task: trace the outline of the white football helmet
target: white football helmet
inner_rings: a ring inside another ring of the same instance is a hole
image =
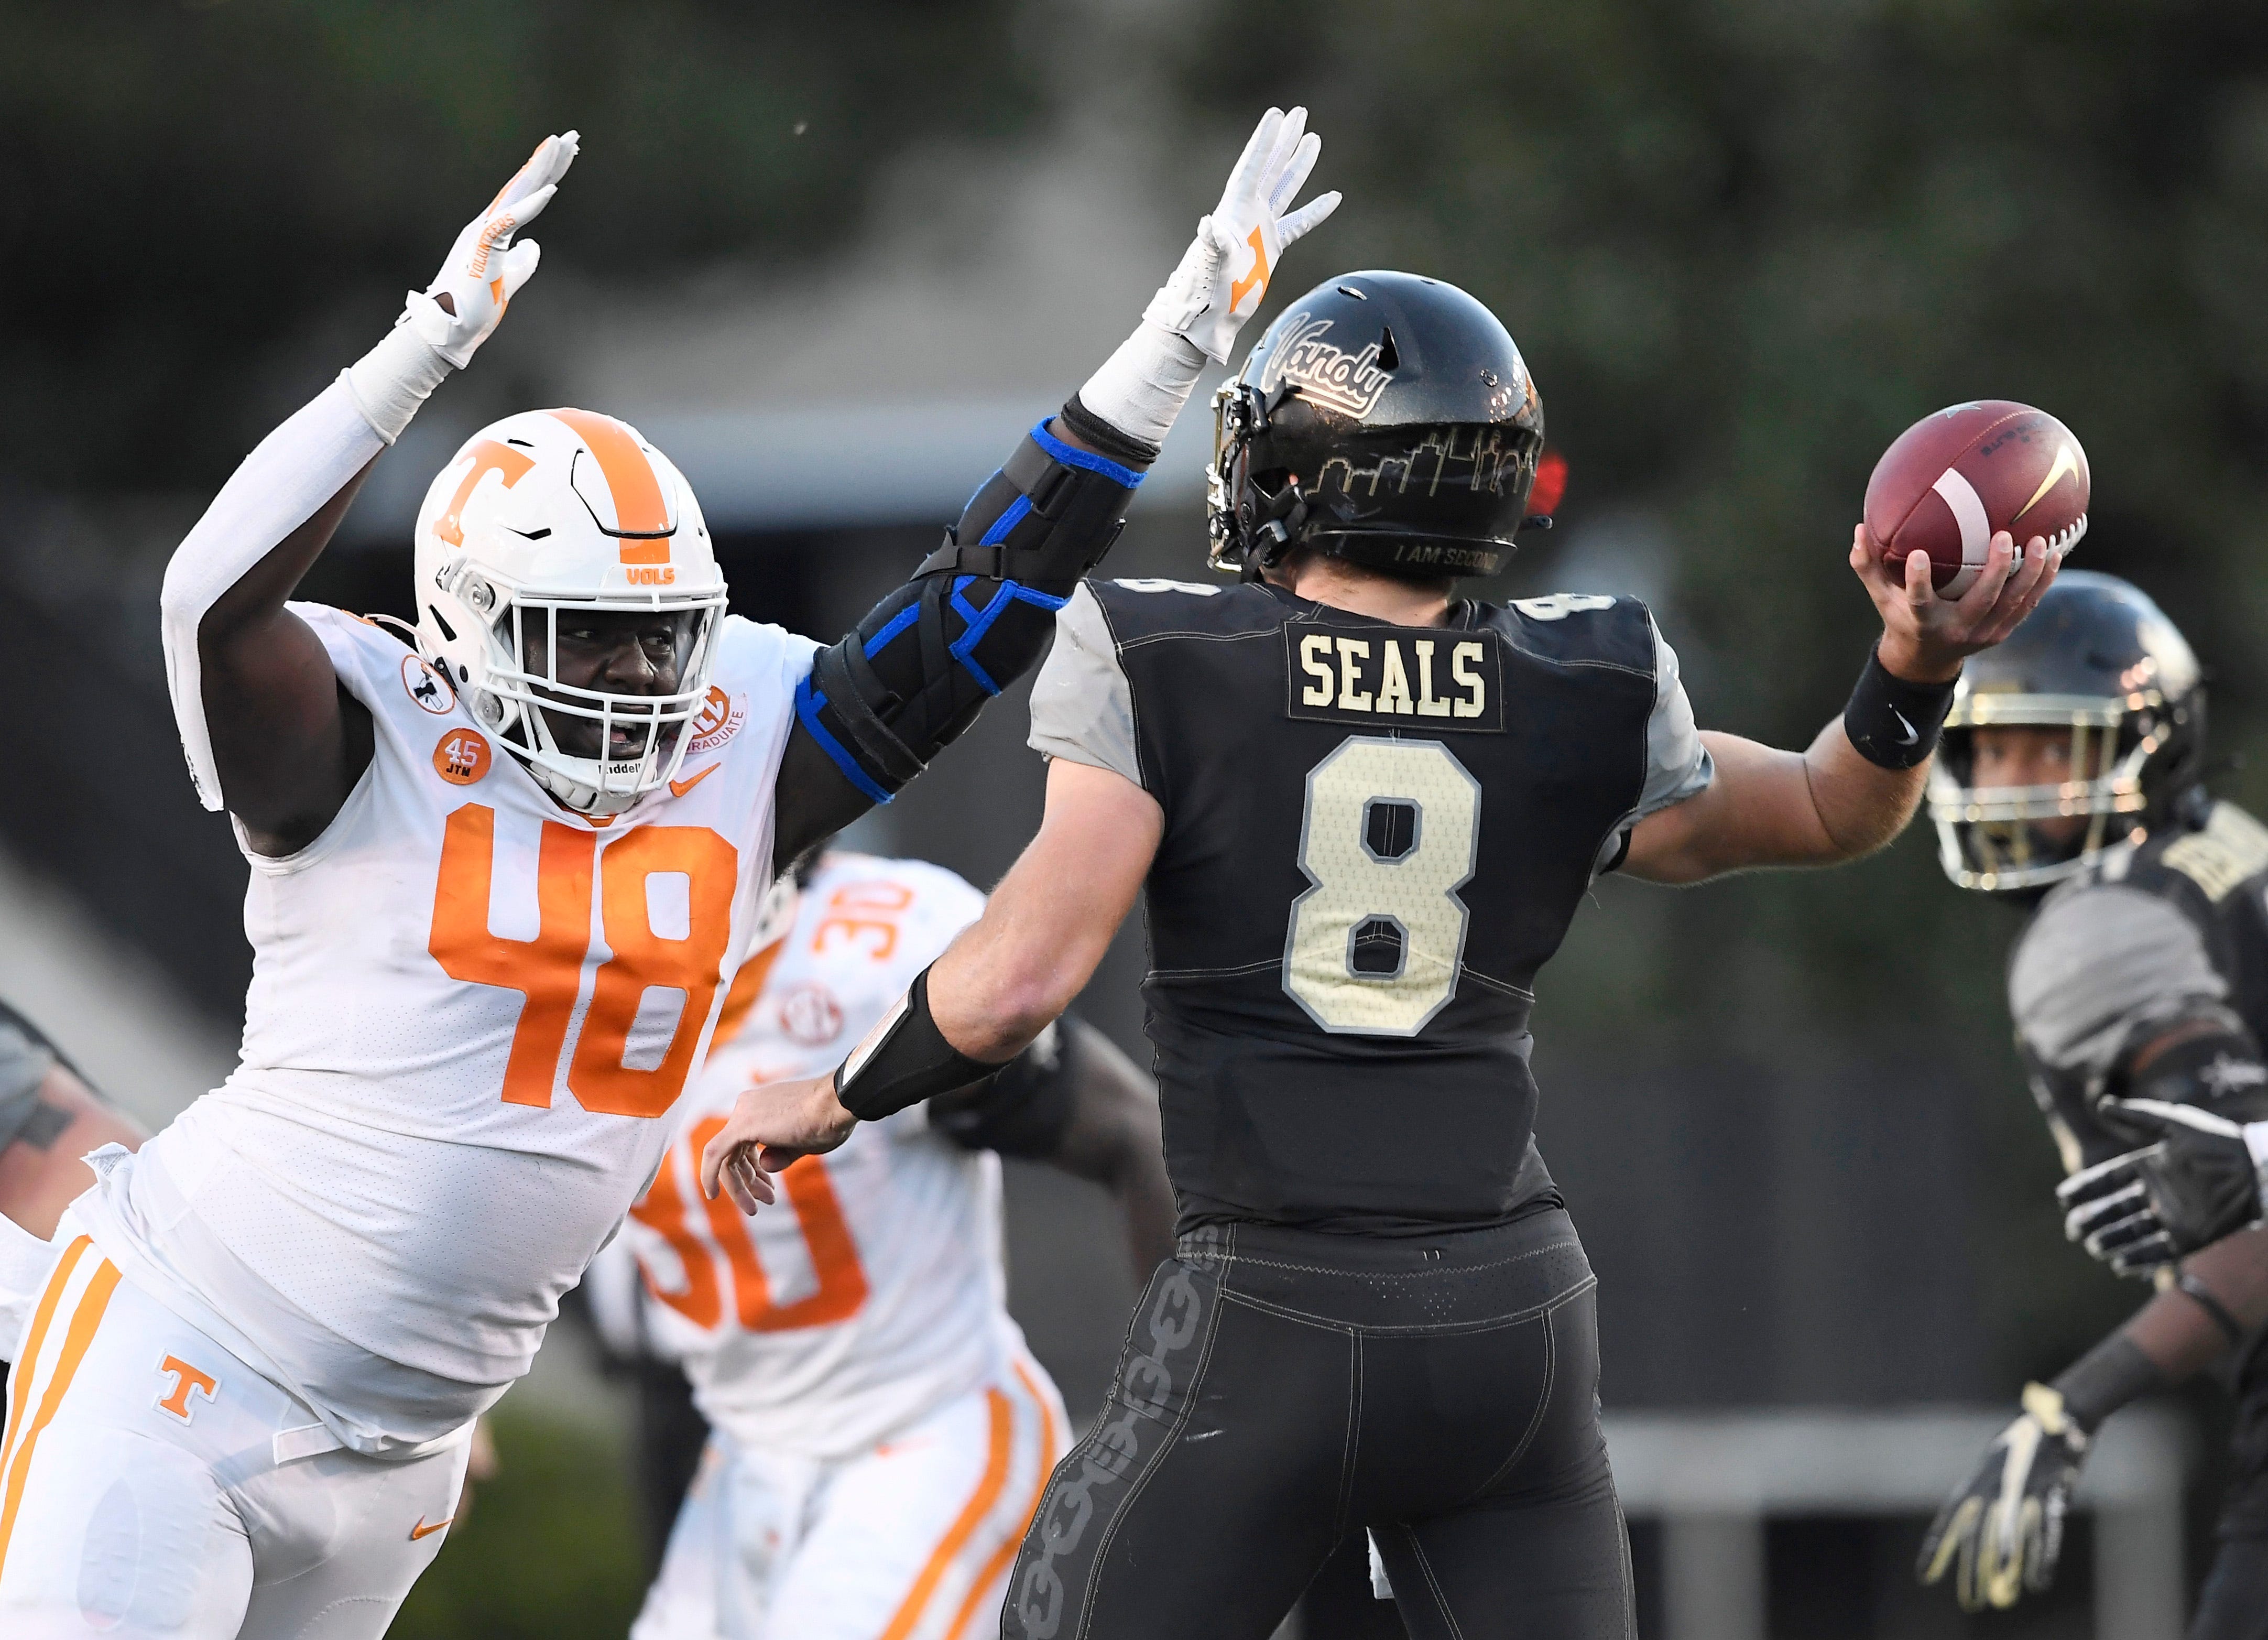
[[[475,714],[562,804],[579,813],[617,813],[676,774],[689,738],[681,731],[704,703],[727,593],[701,512],[689,486],[672,462],[625,423],[586,410],[559,409],[512,415],[475,433],[432,482],[418,515],[414,545],[418,646],[458,686]],[[557,637],[563,615],[660,612],[679,616],[677,686],[668,694],[650,695],[566,685],[556,680]],[[597,756],[577,756],[562,746],[559,727],[579,718],[594,723]]]

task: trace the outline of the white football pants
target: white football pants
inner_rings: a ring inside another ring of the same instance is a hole
[[[444,1542],[466,1470],[468,1442],[409,1461],[382,1462],[342,1449],[307,1407],[128,1282],[83,1235],[64,1245],[30,1315],[11,1380],[4,1436],[0,1436],[0,1635],[10,1640],[379,1640],[412,1585]]]
[[[997,1635],[1006,1575],[1049,1473],[1066,1448],[1065,1416],[1052,1382],[1027,1355],[995,1383],[951,1402],[867,1452],[836,1461],[796,1458],[734,1447],[721,1431],[714,1435],[673,1530],[661,1570],[631,1631],[631,1640],[985,1640]]]

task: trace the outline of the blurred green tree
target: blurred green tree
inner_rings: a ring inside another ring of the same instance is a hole
[[[910,139],[983,141],[1021,130],[1035,108],[1030,70],[1011,39],[1012,0],[849,0],[822,7],[700,0],[473,6],[444,0],[194,0],[163,7],[114,0],[8,0],[0,71],[0,254],[10,271],[0,333],[0,469],[40,489],[144,490],[212,479],[265,425],[210,413],[214,401],[306,341],[309,324],[341,306],[387,314],[409,283],[423,284],[455,233],[543,134],[578,125],[587,140],[571,181],[576,209],[546,218],[538,237],[585,275],[651,278],[679,257],[792,259],[829,247],[858,227],[863,188],[883,159]]]

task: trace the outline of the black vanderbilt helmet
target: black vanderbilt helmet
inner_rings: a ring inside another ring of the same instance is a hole
[[[1967,661],[1930,779],[1929,808],[1939,831],[1942,868],[1956,885],[1982,891],[2030,893],[2077,872],[2102,847],[2138,838],[2176,814],[2201,787],[2205,699],[2196,657],[2182,634],[2146,595],[2124,580],[2094,572],[2065,570],[2011,637]],[[2061,786],[1978,788],[1973,783],[1975,729],[1996,726],[2049,728],[2070,732],[2073,779]],[[2071,815],[2092,816],[2076,837],[2058,845],[2043,837],[2031,822]]]
[[[1215,450],[1208,484],[1211,565],[1256,574],[1295,546],[1307,546],[1385,573],[1426,579],[1494,573],[1509,555],[1527,506],[1545,434],[1541,401],[1515,344],[1494,314],[1469,293],[1437,280],[1399,272],[1365,270],[1327,280],[1291,305],[1255,345],[1241,371],[1215,395]]]

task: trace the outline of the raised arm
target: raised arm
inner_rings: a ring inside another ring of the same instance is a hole
[[[2034,538],[2020,558],[2006,531],[1994,536],[1979,579],[1958,602],[1939,599],[1932,589],[1926,559],[1909,557],[1903,582],[1894,580],[1866,542],[1863,528],[1856,531],[1850,561],[1883,618],[1883,633],[1846,711],[1800,754],[1717,732],[1702,736],[1715,763],[1715,779],[1696,794],[1646,816],[1632,829],[1623,870],[1652,882],[1686,884],[1744,868],[1830,864],[1858,858],[1884,846],[1904,829],[1921,800],[1928,760],[1964,658],[2006,638],[2053,580],[2058,563],[2043,539]]]
[[[387,338],[264,440],[237,469],[170,561],[160,601],[170,690],[193,780],[205,808],[235,812],[258,852],[287,854],[313,840],[336,814],[372,753],[368,714],[340,688],[320,640],[284,603],[332,536],[369,470],[448,372],[467,364],[540,260],[536,244],[512,244],[513,233],[545,207],[578,150],[573,132],[547,138],[481,215],[465,227],[429,289],[409,294],[402,317]]]
[[[1299,110],[1270,110],[1246,146],[1216,206],[1135,330],[1055,417],[1036,427],[975,495],[940,548],[836,646],[821,652],[798,699],[798,717],[777,781],[776,860],[783,868],[873,805],[887,802],[971,721],[989,699],[1038,661],[1062,603],[1114,542],[1126,506],[1210,358],[1225,362],[1238,328],[1259,306],[1280,251],[1328,218],[1340,196],[1329,192],[1296,211],[1286,211],[1314,165],[1320,145]]]

